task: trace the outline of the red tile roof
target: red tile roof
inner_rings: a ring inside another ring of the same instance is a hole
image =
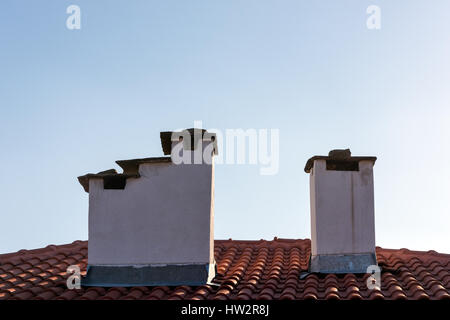
[[[86,272],[87,254],[87,241],[77,241],[67,245],[52,245],[36,250],[24,250],[14,253],[0,255],[0,299],[90,299],[199,299],[347,299],[450,299],[450,255],[432,251],[422,252],[405,249],[394,250],[377,247],[376,251],[379,264],[383,269],[381,279],[381,290],[370,290],[365,286],[368,275],[340,274],[310,274],[301,280],[300,274],[308,269],[310,250],[310,240],[275,239],[272,241],[251,241],[215,240],[215,254],[218,274],[214,281],[220,285],[205,285],[201,286],[109,288],[93,287],[70,290],[66,287],[67,267],[74,264],[79,265],[83,276]]]

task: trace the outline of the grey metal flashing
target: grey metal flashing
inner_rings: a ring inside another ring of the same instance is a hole
[[[377,265],[376,255],[373,253],[364,253],[360,254],[322,255],[312,256],[310,260],[309,272],[316,273],[366,273],[369,266],[373,265]]]
[[[81,279],[81,286],[119,287],[146,286],[177,286],[181,285],[194,286],[203,285],[211,282],[215,275],[216,264],[199,264],[171,265],[155,266],[151,265],[137,266],[107,266],[89,265],[87,269],[87,275]]]

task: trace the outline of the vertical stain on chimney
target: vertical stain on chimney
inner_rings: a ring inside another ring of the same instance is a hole
[[[361,175],[362,184],[365,186],[369,184],[370,180],[370,178],[372,174],[370,170],[371,169],[366,168],[362,170]]]
[[[355,212],[354,208],[355,204],[354,187],[354,176],[355,175],[351,174],[351,222],[352,242],[352,247],[353,253],[355,250]]]

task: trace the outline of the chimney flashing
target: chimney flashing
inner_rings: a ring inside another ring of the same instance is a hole
[[[210,284],[215,274],[216,264],[214,263],[205,264],[179,264],[131,266],[104,266],[100,265],[88,266],[87,275],[82,280],[82,286],[117,287],[148,286],[178,286],[182,285],[193,286],[197,286],[206,284]]]
[[[322,255],[312,256],[310,262],[310,271],[320,273],[349,273],[360,274],[367,273],[367,267],[371,265],[377,265],[376,254],[374,253],[365,253],[355,254],[351,253],[351,254]]]

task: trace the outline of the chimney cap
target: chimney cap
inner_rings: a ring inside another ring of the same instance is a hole
[[[151,163],[158,163],[171,162],[171,158],[169,157],[150,157],[146,158],[133,159],[125,160],[117,160],[116,163],[123,169],[123,173],[126,174],[139,174],[139,166],[140,164]]]
[[[212,142],[213,140],[216,145],[216,134],[208,132],[206,129],[194,128],[191,128],[180,131],[168,131],[160,132],[161,145],[163,150],[164,155],[170,155],[172,147],[172,138],[173,134],[180,135],[180,136],[186,133],[186,132],[190,134],[191,138],[191,150],[194,150],[195,146],[194,140],[196,134],[201,134],[202,140],[206,136],[211,138]],[[214,149],[214,154],[217,154],[217,146]]]
[[[314,156],[309,159],[306,163],[304,171],[309,174],[313,166],[315,160],[327,160],[338,161],[342,163],[353,163],[363,161],[371,161],[375,162],[378,158],[374,156],[360,156],[352,157],[350,149],[334,149],[329,152],[328,156]]]
[[[103,171],[96,173],[89,173],[78,177],[79,182],[87,193],[89,193],[89,179],[103,179],[104,183],[106,189],[123,189],[126,184],[126,180],[129,178],[140,178],[139,169],[139,165],[145,163],[156,163],[171,162],[171,157],[150,157],[152,158],[147,158],[124,160],[117,160],[116,163],[123,169],[123,173],[118,173],[115,169],[111,169]]]
[[[138,178],[140,174],[131,174],[119,173],[114,169],[110,169],[108,170],[102,171],[95,174],[89,173],[83,176],[79,176],[78,179],[79,182],[87,193],[89,193],[89,179],[103,179],[105,187],[105,189],[123,189],[125,185],[128,178]]]

